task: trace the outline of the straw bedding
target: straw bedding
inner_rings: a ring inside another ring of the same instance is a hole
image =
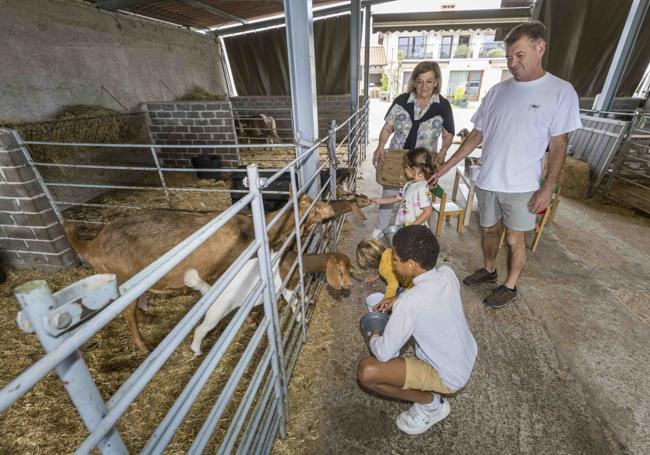
[[[51,373],[0,417],[0,453],[34,453],[51,454],[70,453],[88,435],[62,384],[55,373]],[[0,387],[4,386],[23,370],[42,357],[43,353],[35,335],[23,333],[16,324],[16,313],[19,308],[11,291],[17,286],[32,279],[45,279],[53,292],[94,273],[90,268],[76,267],[65,271],[49,273],[34,270],[8,271],[8,280],[0,289]],[[119,421],[119,431],[130,452],[139,451],[203,359],[196,359],[189,347],[192,336],[191,332],[176,352]],[[110,191],[89,202],[117,205],[130,205],[145,208],[160,208],[220,212],[231,205],[227,182],[197,179],[193,174],[176,172],[165,174],[168,186],[175,187],[225,190],[221,192],[171,192],[169,201],[163,191]],[[125,322],[119,316],[87,342],[81,350],[100,392],[105,400],[117,390],[145,358],[135,350]],[[239,332],[168,447],[166,453],[186,453],[209,411],[255,331],[255,326],[245,324]],[[138,124],[122,125],[119,114],[77,107],[75,112],[83,117],[98,117],[100,126],[112,123],[105,130],[95,124],[92,132],[56,135],[51,128],[43,126],[43,137],[35,133],[41,126],[23,126],[24,136],[34,140],[44,139],[59,141],[118,142],[127,141],[137,135]],[[143,336],[153,344],[158,344],[180,320],[199,298],[198,293],[171,297],[157,296],[140,326]],[[279,168],[294,159],[294,148],[279,149],[242,149],[242,164],[256,163],[265,168]],[[214,447],[222,438],[266,345],[264,340],[256,351],[254,359],[231,400],[212,438],[210,447]],[[106,222],[133,213],[133,209],[119,208],[76,207],[65,212],[67,218]],[[230,314],[203,340],[204,352],[208,351],[231,319]],[[66,159],[66,151],[54,154],[45,153],[37,159],[57,161]],[[101,225],[82,225],[84,237],[94,237]],[[155,176],[141,176],[141,184],[157,185]],[[311,325],[327,327],[327,320],[314,320]],[[57,120],[65,120],[68,109],[58,114]],[[292,400],[292,406],[298,406],[305,397]],[[323,146],[319,152],[323,160],[328,154]],[[317,304],[330,298],[322,292]],[[348,153],[343,146],[339,152],[342,158]],[[261,307],[252,310],[261,318]],[[296,381],[304,381],[306,377],[298,377]]]
[[[87,433],[58,377],[53,372],[0,417],[0,453],[33,453],[52,454],[71,453]],[[203,358],[196,359],[190,349],[191,332],[179,348],[120,420],[119,430],[131,454],[141,450],[149,436],[168,410]],[[4,386],[19,373],[42,356],[42,350],[35,336],[21,332],[15,321],[18,306],[12,294],[13,287],[32,279],[45,279],[53,291],[94,273],[90,269],[79,267],[65,272],[49,273],[34,271],[10,271],[7,283],[0,288],[0,386]],[[84,345],[82,352],[100,392],[105,400],[118,389],[144,358],[135,351],[125,322],[119,316]],[[165,453],[186,453],[209,411],[257,327],[244,324],[182,425]],[[196,294],[172,297],[158,297],[141,324],[141,330],[146,339],[157,345],[199,298]],[[214,447],[223,437],[234,412],[266,345],[263,341],[216,430],[209,447]],[[205,353],[212,346],[231,318],[227,315],[203,342]],[[322,292],[317,304],[329,299],[328,293]],[[327,326],[327,321],[314,320],[311,324]],[[253,313],[261,317],[261,307],[257,307]],[[291,404],[298,407],[302,397]],[[280,312],[287,306],[281,305]]]

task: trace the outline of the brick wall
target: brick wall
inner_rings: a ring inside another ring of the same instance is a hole
[[[251,113],[262,113],[273,116],[276,120],[276,125],[278,129],[278,135],[289,142],[293,140],[291,113],[291,98],[287,96],[240,96],[231,98],[232,107],[236,117],[243,117]],[[350,116],[350,95],[319,95],[317,100],[319,137],[324,137],[327,133],[331,120],[335,120],[340,124]],[[343,128],[340,132],[345,135],[347,131]],[[242,108],[241,112],[236,110]]]
[[[227,101],[214,102],[190,101],[181,102],[143,103],[142,108],[147,114],[147,120],[152,140],[154,144],[177,145],[191,144],[196,145],[221,144],[232,144],[236,142],[236,137],[231,104]],[[190,159],[198,155],[216,155],[220,157],[222,167],[233,167],[239,165],[239,157],[236,149],[222,149],[198,148],[190,149],[179,147],[180,148],[159,149],[158,155],[162,165],[172,167],[192,167]]]
[[[22,152],[17,145],[10,129],[0,129],[0,262],[18,268],[37,268],[49,271],[59,270],[76,263],[76,255],[65,239],[63,229],[57,218],[51,205],[33,171],[28,165]]]

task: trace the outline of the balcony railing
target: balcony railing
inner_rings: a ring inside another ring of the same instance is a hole
[[[487,43],[481,43],[479,53],[479,58],[505,58],[505,47],[503,42],[489,42]]]
[[[442,60],[457,59],[482,58],[505,58],[505,48],[503,42],[487,42],[483,43],[455,44],[420,45],[422,46],[400,46],[398,51],[403,59],[408,60],[413,60],[436,59]]]

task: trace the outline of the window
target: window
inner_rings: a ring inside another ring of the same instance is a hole
[[[440,59],[449,59],[451,56],[451,52],[452,46],[453,36],[442,36],[441,38]]]
[[[409,81],[412,74],[412,71],[405,71],[403,72],[402,85],[402,93],[403,93],[407,92],[408,86]]]
[[[458,89],[460,93],[464,93],[466,100],[475,101],[479,99],[480,91],[482,80],[483,71],[450,71],[449,81],[446,94],[448,98],[452,98]]]
[[[468,100],[478,100],[479,97],[482,78],[483,71],[469,71],[466,88],[466,95]]]
[[[459,37],[458,44],[461,45],[468,45],[469,47],[470,39],[470,35],[460,35]]]
[[[403,53],[404,58],[425,58],[425,50],[426,36],[411,36],[409,37],[400,37],[398,43],[399,51]]]

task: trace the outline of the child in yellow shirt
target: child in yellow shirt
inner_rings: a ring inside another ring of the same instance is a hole
[[[368,239],[360,242],[357,247],[356,257],[359,267],[365,270],[377,270],[378,274],[367,278],[366,282],[370,283],[375,281],[381,277],[386,283],[386,289],[384,293],[374,293],[366,298],[366,303],[369,311],[373,311],[373,307],[382,302],[389,302],[396,298],[398,289],[412,287],[411,280],[398,275],[394,268],[393,252],[391,248],[386,248],[383,242],[375,239]]]

